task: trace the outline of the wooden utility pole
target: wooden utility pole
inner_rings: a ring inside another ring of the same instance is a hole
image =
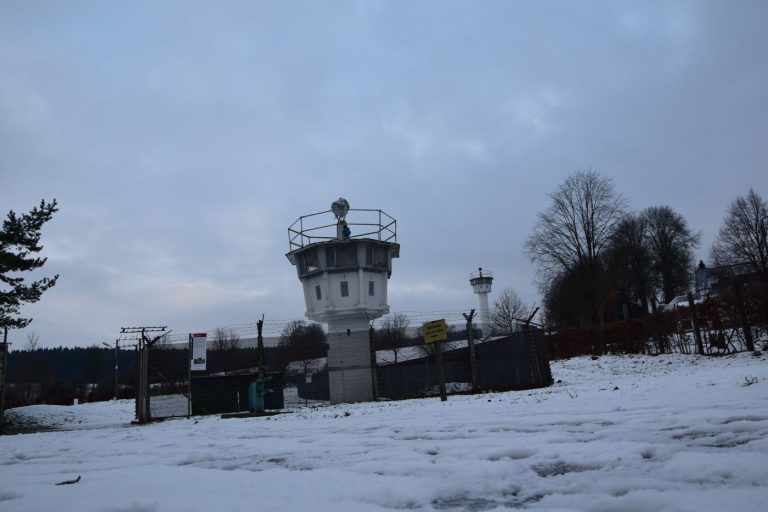
[[[470,360],[472,384],[472,389],[473,393],[477,393],[479,389],[478,375],[477,370],[476,358],[473,335],[472,322],[475,315],[475,309],[471,309],[469,315],[463,312],[463,315],[466,320],[466,327]]]
[[[167,333],[167,326],[146,326],[142,327],[121,327],[121,334],[138,335],[137,342],[137,347],[139,359],[138,369],[139,371],[139,386],[136,397],[136,419],[138,423],[145,423],[151,421],[150,402],[149,377],[149,351],[151,347],[155,343]],[[147,335],[148,332],[161,332],[163,333],[150,340]]]

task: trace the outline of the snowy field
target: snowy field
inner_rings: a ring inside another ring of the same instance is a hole
[[[138,512],[163,511],[369,511],[399,509],[430,510],[504,510],[515,509],[617,511],[766,511],[768,502],[768,358],[742,354],[718,359],[678,355],[581,358],[553,363],[554,387],[533,391],[450,397],[444,404],[437,399],[308,408],[275,417],[221,420],[216,416],[173,420],[146,426],[126,426],[133,417],[133,402],[89,404],[73,407],[38,406],[12,410],[11,415],[68,430],[0,437],[0,511]],[[81,476],[74,485],[54,485]]]

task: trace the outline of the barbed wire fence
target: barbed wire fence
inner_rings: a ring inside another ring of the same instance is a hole
[[[466,310],[452,309],[425,311],[403,310],[391,313],[372,322],[371,364],[377,397],[381,399],[413,398],[438,394],[434,349],[418,337],[422,323],[440,319],[453,328],[454,337],[444,346],[443,356],[445,379],[449,392],[459,393],[498,389],[521,389],[546,385],[552,381],[549,359],[613,353],[705,352],[710,354],[749,350],[752,344],[747,342],[754,332],[755,340],[766,339],[763,330],[766,323],[765,289],[746,290],[744,300],[726,297],[670,312],[659,312],[639,318],[583,328],[574,328],[545,333],[541,326],[531,325],[503,337],[483,337],[470,347],[468,336],[478,337],[473,326],[467,329]],[[257,348],[252,341],[258,336],[258,320],[218,326],[237,336],[242,342],[239,348],[228,350],[209,350],[209,365],[206,372],[192,376],[189,371],[189,333],[177,330],[168,333],[163,346],[152,350],[149,357],[149,395],[151,416],[155,418],[209,413],[246,411],[249,407],[248,385],[260,363]],[[297,322],[311,323],[304,318],[264,319],[262,332],[265,346],[265,364],[270,370],[270,388],[275,396],[271,405],[276,408],[291,408],[329,403],[327,352],[293,346],[289,351],[281,342],[281,336]],[[376,335],[396,314],[407,317],[408,333],[402,347],[387,346]],[[703,348],[696,348],[692,314],[696,312]],[[119,341],[121,347],[130,348],[135,341],[126,336]],[[203,332],[213,333],[218,327],[211,327]],[[471,364],[473,350],[476,368]]]
[[[504,341],[490,340],[470,348],[468,335],[477,336],[476,326],[471,324],[468,332],[466,310],[455,310],[397,311],[371,322],[374,334],[394,315],[406,316],[409,328],[400,352],[400,359],[390,357],[392,347],[372,339],[372,372],[376,373],[377,396],[383,399],[415,398],[434,395],[438,389],[434,345],[425,344],[420,335],[422,323],[444,318],[452,334],[442,356],[449,393],[462,393],[480,389],[518,389],[547,385],[551,380],[542,333],[536,333],[536,357],[531,357],[529,345],[522,332]],[[249,383],[254,380],[259,363],[258,349],[249,342],[258,335],[258,321],[229,324],[208,329],[209,336],[217,330],[224,330],[244,342],[238,347],[225,350],[209,350],[206,372],[189,372],[191,356],[188,333],[173,331],[163,336],[163,343],[151,347],[146,364],[139,356],[136,370],[147,372],[147,391],[139,394],[145,396],[149,403],[146,414],[153,419],[204,414],[248,411],[250,407]],[[329,400],[327,361],[327,349],[318,352],[317,347],[288,346],[280,343],[281,337],[298,322],[312,324],[301,318],[264,319],[262,331],[265,340],[264,363],[269,370],[266,384],[273,396],[270,405],[274,408],[292,408],[326,404]],[[124,336],[117,343],[140,350],[136,337]],[[531,367],[532,361],[546,364],[546,368]],[[476,356],[474,371],[471,361]]]

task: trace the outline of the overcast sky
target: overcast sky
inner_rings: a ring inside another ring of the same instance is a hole
[[[325,210],[341,195],[355,208],[381,208],[396,218],[401,252],[389,284],[391,310],[425,312],[466,310],[477,305],[467,274],[481,265],[495,272],[494,290],[512,287],[529,302],[538,301],[534,270],[521,248],[550,192],[576,169],[593,169],[610,177],[635,211],[654,205],[672,205],[704,238],[697,257],[706,259],[729,202],[751,188],[768,198],[768,1],[651,2],[432,1],[342,2],[31,2],[20,0],[0,4],[0,213],[27,211],[43,198],[59,200],[60,210],[44,230],[45,274],[60,273],[59,284],[22,312],[36,319],[27,329],[10,333],[16,349],[34,331],[43,346],[88,345],[115,340],[121,326],[166,324],[179,333],[253,322],[264,313],[272,328],[304,314],[303,294],[293,266],[287,260],[287,228],[299,215]]]

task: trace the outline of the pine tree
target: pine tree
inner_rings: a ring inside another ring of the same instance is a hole
[[[26,327],[33,319],[19,317],[21,304],[33,303],[39,300],[44,292],[56,284],[59,275],[48,277],[27,284],[24,277],[18,274],[40,268],[46,263],[47,258],[34,256],[44,248],[40,243],[42,226],[49,221],[58,209],[56,199],[51,202],[41,201],[39,206],[19,216],[13,211],[9,212],[0,229],[0,328],[13,328],[20,329]]]

